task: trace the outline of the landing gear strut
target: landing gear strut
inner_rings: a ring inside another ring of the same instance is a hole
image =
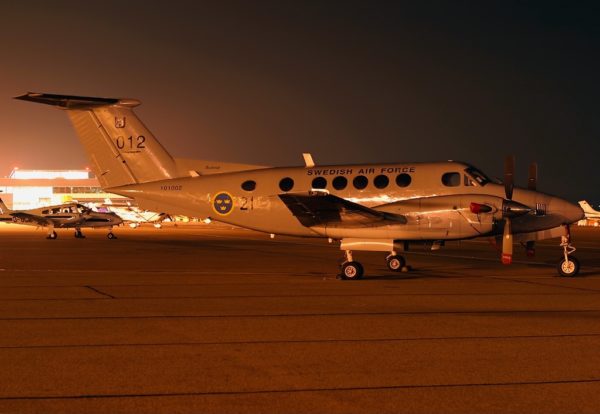
[[[559,275],[565,277],[569,277],[576,276],[579,272],[580,266],[579,262],[576,257],[571,255],[576,249],[570,243],[570,229],[569,225],[565,225],[565,235],[561,236],[561,242],[560,246],[563,248],[563,256],[560,260],[558,264],[557,268]]]
[[[76,238],[81,238],[79,239],[85,238],[85,237],[80,228],[76,228],[74,236]]]
[[[361,279],[364,273],[363,266],[359,262],[353,261],[352,254],[351,250],[345,250],[345,260],[341,267],[341,275],[342,279],[347,280],[354,280]]]

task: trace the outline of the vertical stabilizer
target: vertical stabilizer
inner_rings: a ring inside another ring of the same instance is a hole
[[[8,208],[5,204],[1,198],[0,199],[0,214],[8,214],[13,210],[8,209]]]
[[[586,200],[581,200],[583,201],[579,201],[579,204],[583,210],[586,215],[590,213],[593,214],[600,214],[600,212],[595,210]]]
[[[18,99],[51,105],[66,110],[68,115],[87,154],[91,164],[90,166],[103,188],[107,188],[174,178],[178,176],[175,161],[136,115],[132,109],[141,103],[133,99],[121,99],[86,97],[32,93],[15,98]]]

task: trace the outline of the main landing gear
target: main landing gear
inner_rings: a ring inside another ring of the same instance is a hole
[[[57,233],[53,230],[50,232],[49,232],[46,238],[52,240],[53,240],[57,239]]]
[[[563,249],[563,256],[558,263],[557,268],[559,275],[565,277],[570,277],[575,276],[579,273],[580,267],[579,260],[578,262],[577,258],[571,255],[571,254],[577,249],[570,244],[570,229],[569,225],[565,225],[565,235],[561,236],[561,242],[560,247],[564,248]]]
[[[361,279],[364,274],[364,267],[358,262],[353,260],[352,251],[346,249],[343,254],[345,254],[344,261],[341,266],[341,278],[345,280],[354,280]],[[406,264],[405,258],[392,251],[386,258],[387,267],[393,271],[399,272],[403,271],[404,272],[409,270],[409,268]]]
[[[386,257],[386,262],[389,269],[393,271],[402,271],[405,266],[406,266],[406,262],[404,258],[401,256],[394,253],[396,252],[392,252],[391,254]]]
[[[85,238],[85,236],[82,232],[80,228],[76,228],[74,236],[76,238],[81,239]],[[107,238],[112,240],[117,238],[115,234],[112,231],[112,227],[109,231],[108,235],[107,233]],[[51,238],[49,235],[48,238]],[[56,236],[53,237],[56,238]]]
[[[345,260],[341,266],[341,275],[342,279],[347,280],[355,280],[363,278],[364,271],[363,267],[359,262],[353,261],[352,252],[349,250],[345,250]]]

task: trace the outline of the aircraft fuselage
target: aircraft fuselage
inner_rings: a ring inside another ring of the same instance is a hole
[[[505,208],[504,186],[491,181],[480,172],[467,164],[455,162],[385,164],[272,168],[194,177],[179,178],[113,188],[109,191],[138,199],[139,204],[145,208],[202,218],[207,218],[264,232],[297,236],[342,238],[349,237],[382,238],[409,240],[450,240],[498,234],[502,233],[502,213]],[[281,194],[309,194],[327,193],[375,210],[405,216],[406,223],[385,223],[381,225],[353,226],[347,222],[305,226],[282,199]],[[539,192],[516,188],[512,200],[535,209],[525,214],[515,216],[512,224],[514,233],[526,233],[549,229],[575,221],[581,214],[581,208],[562,199]],[[490,211],[482,212],[473,210],[472,204],[490,206]]]

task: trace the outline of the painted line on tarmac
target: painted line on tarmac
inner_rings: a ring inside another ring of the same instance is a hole
[[[460,336],[438,337],[393,338],[367,338],[345,339],[326,339],[276,340],[232,341],[190,342],[139,343],[116,343],[94,344],[59,344],[37,345],[1,345],[0,349],[45,349],[90,348],[133,347],[171,347],[241,345],[309,344],[334,343],[364,343],[387,342],[448,341],[474,341],[507,340],[548,339],[587,338],[595,338],[600,337],[600,333],[588,333],[584,334],[565,334],[543,335],[519,335],[497,336]]]
[[[26,317],[1,317],[0,321],[27,321],[50,320],[124,320],[177,319],[201,319],[250,318],[277,318],[336,317],[387,316],[414,315],[496,315],[551,314],[581,314],[585,313],[596,314],[600,312],[600,309],[563,309],[515,310],[492,309],[476,311],[477,310],[462,311],[409,311],[387,312],[342,312],[320,313],[293,313],[283,314],[279,313],[269,314],[217,314],[211,315],[207,314],[201,315],[135,315],[127,316],[123,315],[115,316],[54,316]]]
[[[577,379],[501,382],[469,383],[431,384],[407,384],[372,386],[357,386],[326,388],[300,388],[278,389],[254,390],[226,391],[173,392],[155,393],[91,394],[56,395],[0,396],[0,401],[19,400],[64,400],[87,399],[107,399],[140,398],[181,397],[206,396],[237,395],[276,394],[316,393],[329,392],[368,391],[414,389],[433,389],[491,387],[537,386],[546,385],[591,384],[600,383],[600,378],[587,378],[585,379]]]

